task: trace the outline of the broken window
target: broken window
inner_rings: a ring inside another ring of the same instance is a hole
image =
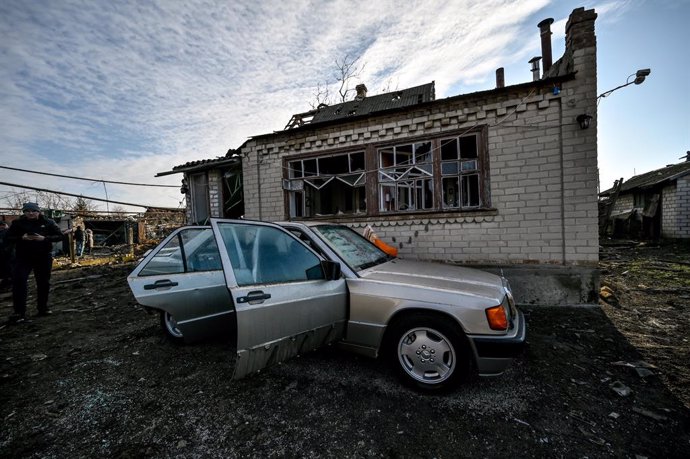
[[[394,211],[407,211],[433,209],[433,174],[432,145],[430,141],[398,145],[378,149],[379,166],[378,170],[379,184],[379,210],[383,212]]]
[[[366,213],[365,192],[365,184],[366,178],[364,160],[364,152],[349,153],[292,161],[288,163],[288,180],[284,183],[284,187],[289,193],[290,217],[312,217],[326,215],[361,214]]]
[[[486,153],[486,131],[480,128],[471,132],[403,143],[370,145],[366,154],[362,151],[326,155],[319,157],[307,157],[287,162],[288,170],[283,185],[289,196],[289,218],[305,218],[336,215],[374,215],[396,213],[478,210],[490,207]],[[366,170],[371,173],[369,179],[376,181],[365,188]],[[367,197],[370,201],[367,207]]]
[[[477,133],[463,136],[441,139],[441,164],[442,186],[442,208],[475,208],[481,206],[479,153]]]
[[[194,223],[199,224],[206,224],[210,216],[210,212],[208,188],[208,178],[205,172],[198,174],[194,174],[189,177],[190,181],[190,187],[191,199],[193,203],[192,208],[194,213],[193,218]]]

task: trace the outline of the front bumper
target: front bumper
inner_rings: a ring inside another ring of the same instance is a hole
[[[524,314],[518,310],[517,319],[517,326],[514,332],[508,335],[500,336],[476,335],[469,335],[468,337],[473,344],[477,369],[480,376],[494,376],[503,373],[510,365],[515,357],[521,354],[525,346],[526,338],[526,324]]]

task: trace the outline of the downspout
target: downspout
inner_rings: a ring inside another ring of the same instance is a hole
[[[562,99],[558,98],[559,108],[559,123],[560,127],[558,137],[560,168],[560,184],[561,194],[560,198],[561,214],[561,227],[562,249],[562,265],[566,266],[566,233],[565,210],[565,182],[564,159],[563,132],[564,128],[563,119],[563,112]]]
[[[261,162],[259,149],[257,149],[257,180],[258,202],[258,214],[259,220],[263,220],[262,215],[262,204],[261,181],[261,177],[260,168]]]

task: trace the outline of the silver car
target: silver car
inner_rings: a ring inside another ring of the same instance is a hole
[[[504,278],[478,270],[438,263],[406,260],[389,256],[354,230],[339,224],[286,222],[278,224],[241,220],[219,220],[211,220],[210,227],[186,227],[178,229],[146,256],[127,279],[138,302],[147,309],[159,312],[163,329],[173,341],[188,342],[217,335],[229,336],[236,340],[237,354],[234,377],[239,378],[295,355],[335,342],[348,349],[372,357],[381,356],[393,364],[403,381],[419,388],[430,390],[448,388],[475,372],[482,376],[499,375],[506,369],[525,343],[526,329],[523,315],[515,306],[508,282]]]

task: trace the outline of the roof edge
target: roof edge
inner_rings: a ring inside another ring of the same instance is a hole
[[[451,96],[441,99],[437,99],[419,104],[379,111],[374,113],[330,121],[313,124],[314,123],[307,124],[287,130],[280,130],[269,133],[252,136],[249,139],[253,140],[265,138],[281,134],[287,134],[312,130],[335,125],[349,123],[353,121],[370,118],[374,118],[379,116],[421,108],[445,102],[459,100],[485,97],[488,95],[498,95],[507,93],[512,91],[529,89],[535,87],[551,86],[555,83],[560,83],[574,79],[576,72],[572,72],[567,74],[524,83],[470,93]],[[411,88],[415,88],[424,85],[418,85]]]
[[[220,166],[229,165],[233,163],[237,163],[241,162],[240,157],[232,157],[230,158],[222,158],[216,161],[209,161],[202,164],[198,164],[192,165],[185,167],[184,165],[180,166],[175,166],[173,170],[162,172],[157,173],[154,177],[158,177],[176,174],[179,173],[192,172],[204,170],[214,168]]]

